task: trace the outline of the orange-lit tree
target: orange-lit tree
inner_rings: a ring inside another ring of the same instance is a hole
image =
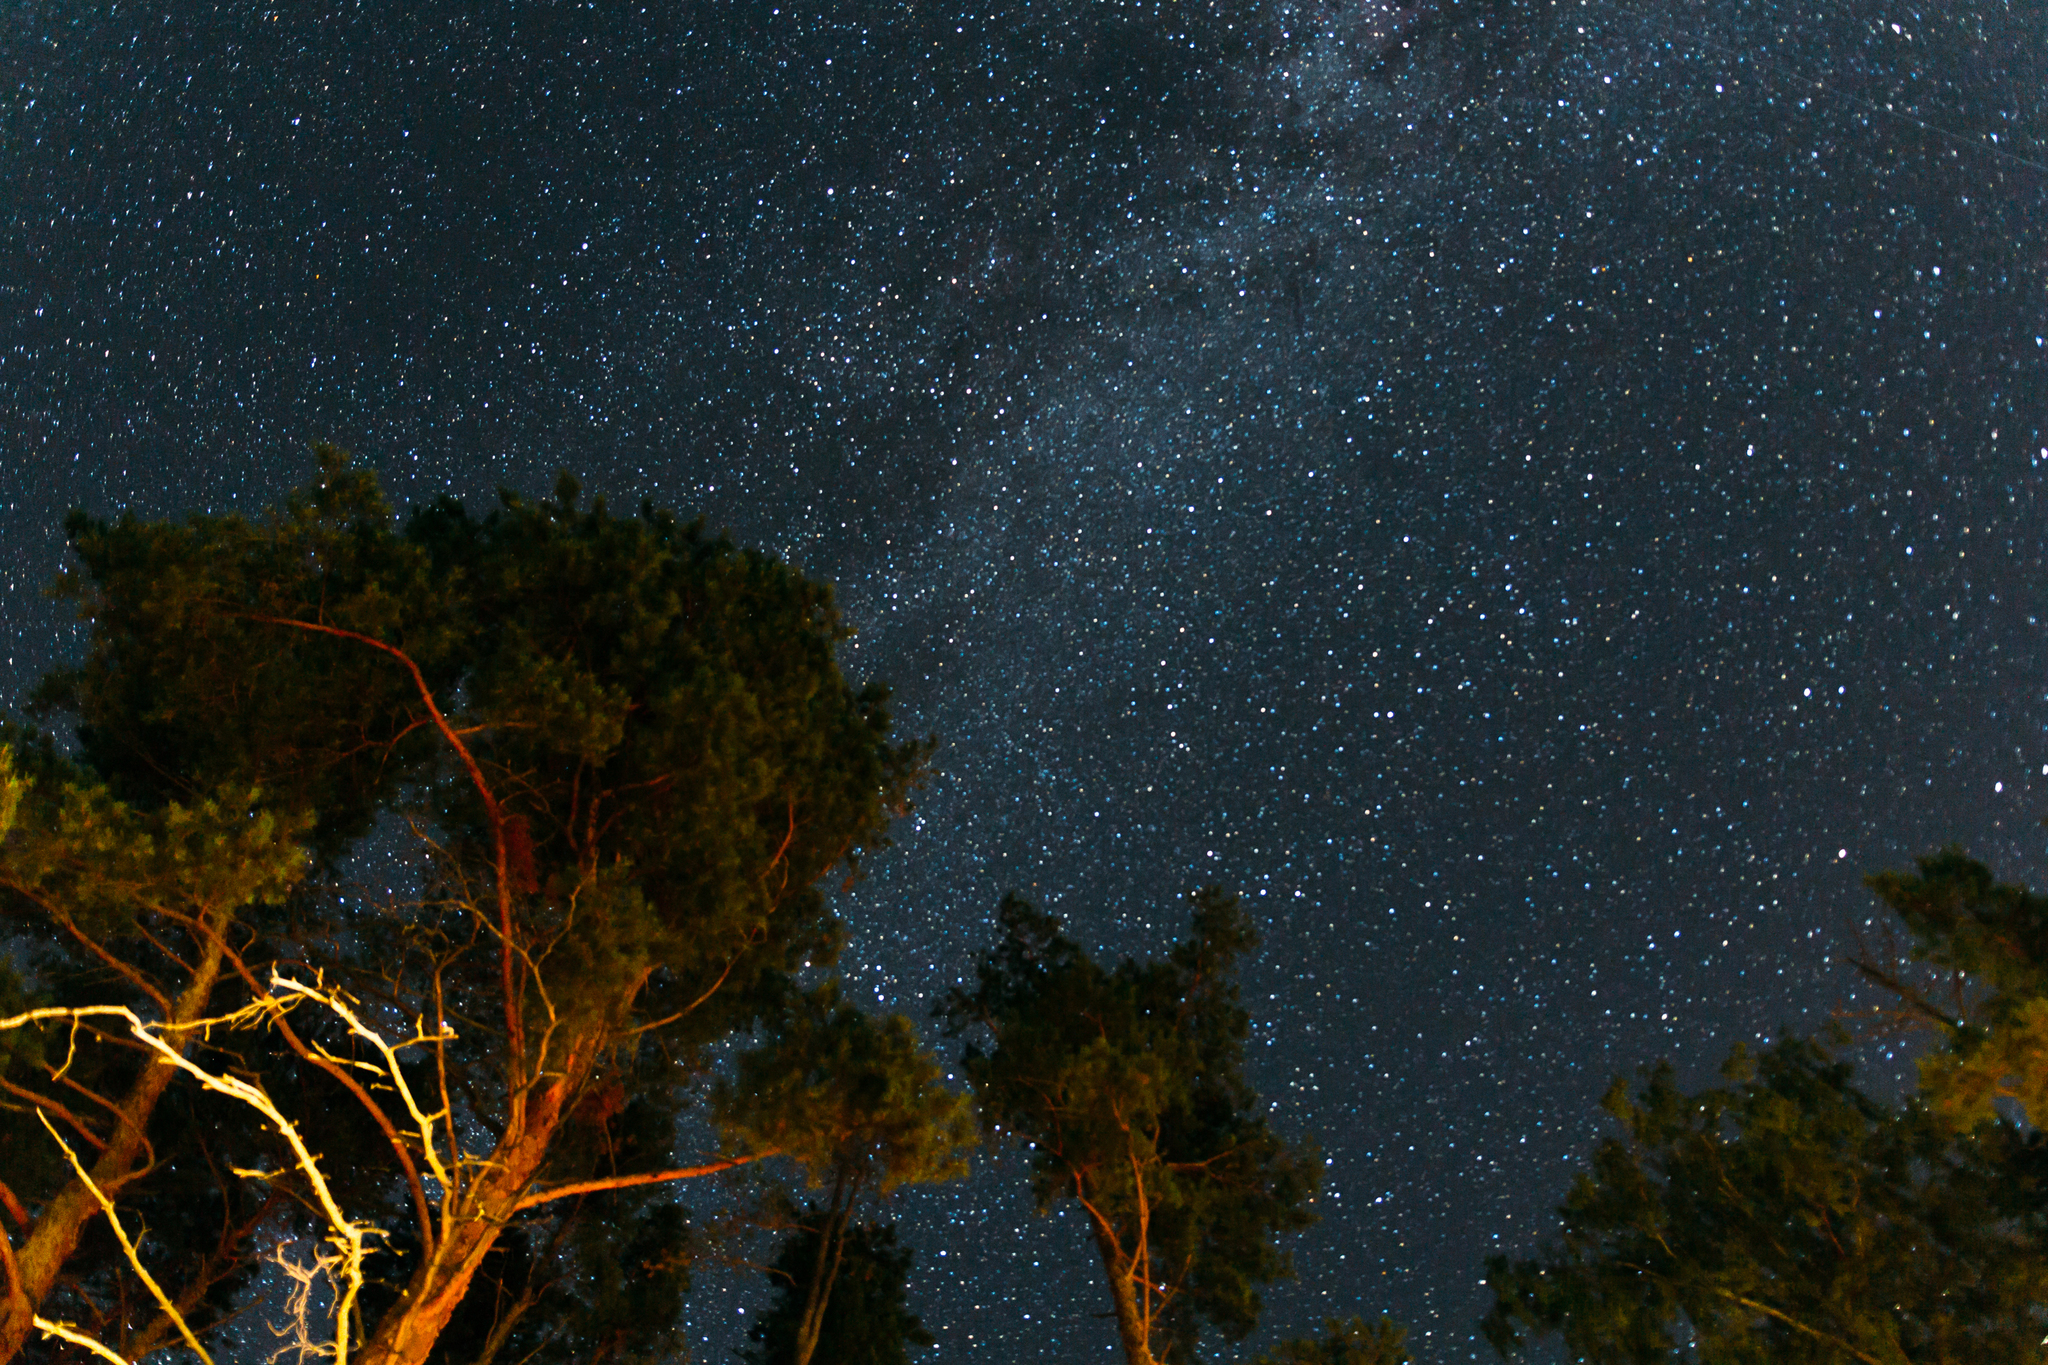
[[[353,1032],[331,1011],[273,1009],[237,1041],[242,1069],[318,1117],[338,1199],[391,1231],[380,1274],[334,1345],[371,1362],[425,1362],[454,1321],[469,1359],[487,1358],[562,1276],[529,1269],[593,1229],[637,1229],[660,1244],[648,1260],[672,1266],[683,1239],[656,1200],[676,1182],[770,1154],[760,1147],[678,1151],[677,1117],[707,1077],[706,1050],[781,1008],[797,970],[830,965],[840,938],[818,883],[878,846],[917,773],[919,750],[890,740],[883,693],[850,688],[834,658],[842,631],[826,587],[647,507],[631,518],[580,506],[572,479],[539,505],[512,498],[486,517],[443,499],[396,525],[370,478],[327,453],[318,486],[260,525],[234,518],[70,523],[92,643],[85,665],[46,688],[44,702],[78,722],[81,771],[111,799],[153,818],[227,783],[320,873],[301,886],[259,886],[232,920],[171,907],[191,944],[157,942],[153,962],[217,962],[243,1003],[272,998],[279,963],[333,991],[367,1023]],[[370,1036],[414,1036],[408,1099],[361,1084],[355,1062]],[[116,935],[80,926],[79,951],[90,957],[152,928],[131,914]],[[643,1332],[628,1316],[588,1304],[591,1331]],[[35,1200],[50,1208],[70,1190],[55,1170]],[[481,1282],[493,1307],[457,1312]]]

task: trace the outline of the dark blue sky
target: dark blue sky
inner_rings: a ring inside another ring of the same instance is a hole
[[[306,475],[313,438],[348,444],[403,498],[545,488],[564,465],[616,500],[653,496],[834,579],[857,628],[849,669],[896,684],[906,729],[940,737],[936,780],[874,877],[847,900],[853,981],[879,1004],[921,1015],[985,945],[1000,891],[1020,886],[1107,952],[1152,952],[1182,928],[1179,891],[1215,879],[1250,897],[1266,937],[1248,977],[1257,1079],[1283,1131],[1315,1136],[1330,1158],[1326,1193],[1260,1341],[1337,1313],[1395,1311],[1427,1360],[1468,1359],[1485,1252],[1528,1247],[1601,1127],[1593,1103],[1613,1075],[1661,1054],[1704,1076],[1734,1041],[1818,1025],[1859,997],[1834,957],[1870,910],[1858,876],[1953,839],[2038,880],[2048,767],[2042,465],[2048,462],[2048,23],[2029,5],[1465,3],[1413,14],[1370,2],[799,4],[265,5],[20,4],[0,18],[0,440],[6,682],[17,692],[71,646],[59,609],[36,594],[59,566],[61,511],[255,509]],[[1114,1343],[1079,1225],[1031,1217],[1018,1184],[996,1167],[905,1204],[920,1307],[947,1360],[1107,1361]],[[692,1305],[711,1359],[739,1338],[743,1296],[719,1280]]]

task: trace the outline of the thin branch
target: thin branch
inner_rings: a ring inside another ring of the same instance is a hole
[[[706,1002],[727,980],[745,950],[744,945],[740,952],[732,957],[710,987],[683,1009],[665,1017],[623,1032],[617,1035],[620,1039],[629,1038],[673,1023],[692,1013]]]
[[[269,1011],[272,1021],[295,1054],[318,1067],[336,1080],[353,1095],[381,1130],[398,1159],[414,1200],[424,1256],[431,1258],[435,1241],[435,1231],[424,1189],[417,1167],[391,1120],[356,1079],[344,1068],[322,1052],[308,1046],[291,1027],[282,1008]],[[265,998],[266,994],[244,960],[211,925],[204,925],[205,931],[213,937],[232,966],[258,1000]]]
[[[206,1365],[212,1365],[212,1360],[170,1298],[142,1263],[138,1252],[119,1219],[114,1204],[93,1180],[71,1146],[65,1142],[47,1116],[38,1110],[38,1118],[63,1151],[79,1179],[101,1207],[132,1268],[157,1301],[161,1309],[172,1318],[187,1344]],[[177,1055],[166,1047],[165,1052],[170,1055]]]
[[[1140,1324],[1149,1351],[1152,1332],[1154,1288],[1150,1271],[1149,1229],[1151,1210],[1151,1201],[1144,1184],[1143,1167],[1127,1126],[1126,1131],[1126,1146],[1133,1177],[1138,1217],[1137,1236],[1131,1261],[1130,1276],[1139,1283],[1141,1294]],[[1163,1312],[1163,1298],[1159,1306]]]
[[[46,1335],[57,1337],[83,1347],[114,1365],[130,1365],[129,1361],[99,1341],[65,1323],[53,1321],[37,1315],[32,1318],[33,1325]]]
[[[25,1208],[4,1181],[0,1181],[0,1208],[4,1208],[14,1220],[18,1228],[26,1231],[30,1220]]]
[[[444,1114],[452,1115],[454,1108],[449,1083],[446,1059],[446,1041],[454,1035],[447,1025],[444,998],[443,963],[436,959],[433,972],[434,1003],[438,1030],[433,1040],[439,1093]],[[452,1182],[442,1182],[443,1209],[461,1198],[459,1183],[462,1175],[461,1154],[453,1121],[446,1125]]]
[[[796,828],[794,812],[794,799],[790,798],[787,803],[788,825],[787,831],[780,845],[761,875],[760,880],[764,887],[769,874],[781,863],[785,854],[793,841]],[[783,886],[786,887],[788,874],[785,868]]]
[[[9,1302],[27,1304],[27,1296],[22,1282],[17,1260],[11,1241],[7,1236],[4,1229],[0,1229],[0,1268],[4,1268],[6,1279],[6,1297]]]
[[[418,664],[404,651],[368,635],[328,625],[249,612],[250,619],[348,640],[374,648],[398,660],[410,673],[433,722],[463,764],[485,808],[493,839],[501,940],[501,972],[510,1056],[515,1070],[524,1062],[524,1036],[518,993],[515,987],[510,885],[504,814],[470,749],[439,708]],[[520,1090],[514,1085],[514,1105],[522,1104]]]
[[[167,1043],[155,1029],[169,1029],[169,1025],[148,1026],[127,1006],[106,1005],[69,1008],[44,1007],[0,1021],[0,1031],[48,1018],[120,1017],[127,1021],[132,1035],[157,1055],[160,1065],[172,1066],[196,1078],[204,1088],[236,1099],[258,1112],[292,1149],[294,1164],[305,1177],[331,1230],[329,1241],[340,1249],[345,1284],[336,1295],[333,1365],[347,1365],[349,1321],[363,1282],[364,1237],[379,1229],[347,1219],[297,1126],[280,1111],[261,1087],[233,1075],[208,1072]],[[213,1365],[174,1305],[142,1265],[104,1192],[95,1184],[45,1113],[37,1116],[65,1152],[79,1178],[105,1212],[132,1265],[201,1360]],[[177,1031],[241,1025],[277,1011],[277,1001],[267,997],[226,1015],[178,1024]],[[313,996],[346,1018],[352,1018],[336,998]],[[269,1179],[273,1172],[238,1169],[234,1173],[246,1178]],[[393,1060],[393,1079],[402,1089],[403,1080]],[[95,1346],[96,1352],[111,1359],[120,1358],[104,1348]],[[64,1338],[87,1344],[74,1335]]]
[[[134,925],[135,930],[165,957],[181,969],[189,976],[194,974],[195,969],[145,927],[138,918]],[[162,907],[148,906],[160,913],[166,913]],[[171,915],[173,919],[181,921],[187,917]]]
[[[1922,1015],[1949,1030],[1957,1030],[1963,1027],[1963,1021],[1949,1016],[1937,1009],[1916,990],[1894,975],[1863,959],[1852,959],[1851,964],[1858,972],[1888,989],[1901,999],[1911,1012]]]
[[[1852,1343],[1816,1329],[1780,1310],[1730,1291],[1716,1289],[1719,1293],[1737,1303],[1777,1319],[1797,1331],[1844,1350],[1867,1365],[1886,1365],[1879,1358],[1861,1350]]]
[[[702,1177],[760,1161],[780,1154],[777,1150],[772,1149],[752,1155],[729,1159],[700,1166],[645,1174],[609,1177],[583,1181],[531,1193],[520,1199],[513,1207],[512,1212],[517,1213],[564,1197]]]
[[[104,1152],[109,1144],[97,1135],[76,1115],[62,1104],[0,1077],[0,1089],[39,1109],[46,1109],[54,1113],[73,1129],[97,1151]],[[10,1192],[7,1197],[10,1212],[14,1213],[19,1207]],[[15,1213],[17,1221],[25,1227],[26,1221],[21,1213]]]
[[[1845,1351],[1866,1365],[1888,1365],[1884,1361],[1856,1347],[1853,1343],[1820,1330],[1779,1309],[1716,1285],[1703,1286],[1710,1292],[1737,1304],[1776,1319],[1798,1332]],[[1621,1262],[1623,1268],[1633,1270],[1648,1278],[1676,1286],[1682,1283],[1676,1278],[1639,1263]]]
[[[273,973],[271,985],[294,995],[318,1000],[345,1022],[355,1035],[367,1041],[384,1056],[388,1076],[419,1130],[426,1158],[436,1179],[446,1188],[449,1182],[448,1170],[441,1164],[434,1142],[433,1125],[438,1120],[453,1120],[447,1108],[430,1115],[422,1111],[402,1073],[395,1048],[367,1026],[344,1002],[338,992],[324,991]],[[415,1037],[398,1046],[442,1040],[452,1037],[443,1024],[435,1035],[426,1035],[422,1024]]]
[[[267,1217],[271,1208],[283,1199],[283,1193],[273,1190],[251,1218],[239,1228],[232,1227],[231,1220],[224,1217],[222,1234],[215,1250],[204,1258],[199,1269],[178,1296],[180,1312],[191,1313],[211,1288],[239,1268],[243,1260],[236,1250]],[[159,1313],[127,1342],[128,1349],[137,1361],[155,1352],[174,1329],[174,1324],[163,1313]],[[211,1324],[209,1331],[214,1332],[254,1305],[246,1305]],[[221,1182],[226,1199],[225,1182]]]
[[[170,999],[137,969],[116,957],[89,935],[80,930],[72,919],[52,903],[17,883],[9,882],[8,886],[34,903],[91,953],[149,997],[169,1018],[174,1012]]]

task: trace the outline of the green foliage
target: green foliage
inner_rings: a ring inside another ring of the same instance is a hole
[[[1918,876],[1889,872],[1871,876],[1866,883],[1899,915],[1914,938],[1913,957],[1951,980],[1948,1001],[1871,963],[1861,963],[1866,972],[1900,993],[1921,1022],[1935,1026],[1946,1045],[1920,1060],[1921,1083],[1936,1107],[1953,1121],[1966,1125],[1992,1121],[1998,1098],[2013,1100],[2036,1125],[2048,1114],[2048,899],[2023,886],[1998,883],[1989,869],[1952,847],[1918,862]]]
[[[0,746],[0,922],[16,944],[15,961],[0,965],[0,1018],[46,1006],[126,1005],[151,1018],[166,1018],[181,1001],[190,1018],[205,1014],[215,988],[208,958],[227,935],[242,940],[247,916],[289,895],[305,877],[311,819],[303,812],[276,814],[262,808],[258,791],[230,786],[194,799],[137,806],[118,799],[91,769],[64,760],[40,737],[9,730]],[[163,1278],[200,1286],[190,1316],[202,1323],[226,1312],[229,1298],[252,1270],[254,1256],[221,1233],[254,1217],[267,1198],[230,1173],[233,1168],[270,1164],[267,1134],[234,1131],[219,1099],[178,1091],[164,1094],[152,1068],[128,1045],[122,1024],[46,1022],[0,1032],[0,1178],[27,1207],[45,1208],[74,1178],[36,1111],[51,1114],[70,1143],[91,1155],[121,1131],[109,1113],[133,1115],[148,1131],[149,1148],[100,1172],[102,1181],[122,1183],[124,1204],[148,1220],[150,1255]],[[62,1283],[52,1312],[92,1321],[111,1340],[140,1329],[150,1313],[114,1239],[95,1223],[70,1250],[79,1269]],[[151,1157],[154,1179],[128,1185],[128,1169]],[[92,1308],[93,1303],[136,1304],[138,1317]],[[31,1238],[22,1255],[41,1250]]]
[[[846,1179],[883,1196],[904,1184],[948,1181],[966,1174],[965,1152],[976,1142],[973,1114],[966,1096],[944,1088],[940,1063],[921,1047],[909,1020],[897,1014],[877,1021],[841,1000],[836,981],[791,999],[773,1022],[774,1034],[766,1045],[741,1056],[734,1081],[720,1086],[714,1104],[731,1138],[741,1150],[779,1152],[799,1165],[815,1188]]]
[[[411,672],[379,643],[410,659],[503,793],[518,890],[543,898],[533,918],[561,999],[617,1011],[619,991],[644,979],[649,1009],[675,1011],[721,981],[718,998],[692,1014],[693,1037],[714,1038],[735,1022],[726,1002],[746,1000],[740,1017],[773,1001],[775,975],[804,962],[829,963],[838,941],[815,885],[830,866],[880,846],[922,758],[917,745],[889,745],[885,694],[850,690],[833,653],[843,634],[828,590],[767,556],[733,547],[650,507],[633,519],[575,506],[573,479],[545,504],[515,499],[481,519],[447,498],[415,512],[400,531],[370,476],[324,450],[320,481],[259,526],[231,516],[167,524],[73,518],[68,529],[85,573],[68,587],[95,628],[87,663],[42,687],[41,705],[76,718],[86,767],[104,777],[112,797],[143,806],[214,799],[222,784],[261,789],[267,810],[314,814],[321,853],[336,856],[408,791],[445,830],[440,873],[450,886],[486,865],[487,814],[435,728]]]
[[[236,517],[68,522],[79,570],[64,586],[93,628],[84,662],[38,689],[41,713],[77,727],[74,760],[39,736],[10,732],[0,779],[0,909],[35,953],[0,985],[0,1002],[122,1003],[159,1017],[175,999],[201,1014],[229,1011],[280,962],[346,986],[381,1029],[444,1018],[454,1031],[442,1050],[409,1053],[415,1090],[452,1106],[471,1162],[459,1198],[494,1198],[490,1215],[453,1204],[434,1240],[480,1239],[434,1291],[472,1291],[450,1328],[449,1357],[675,1354],[668,1333],[687,1275],[688,1229],[654,1186],[521,1204],[534,1189],[632,1179],[682,1166],[678,1117],[707,1083],[709,1047],[769,1019],[812,1079],[748,1106],[732,1102],[735,1140],[775,1128],[798,1159],[870,1162],[880,1186],[956,1171],[966,1121],[900,1020],[871,1027],[825,997],[793,997],[792,974],[832,964],[841,936],[819,884],[882,846],[922,767],[922,747],[890,742],[886,693],[849,687],[835,660],[844,633],[826,586],[647,506],[630,518],[579,504],[573,479],[540,504],[512,497],[483,517],[445,499],[398,521],[370,477],[327,449],[315,484],[258,523]],[[269,1205],[233,1170],[279,1166],[265,1136],[181,1092],[138,1103],[157,1164],[124,1186],[123,1201],[152,1210],[150,1256],[229,1287],[264,1218],[291,1225],[289,1200]],[[187,1043],[267,1088],[310,1126],[346,1205],[392,1232],[364,1313],[405,1311],[399,1291],[426,1243],[386,1134],[335,1078],[358,1043],[332,1020],[301,1010],[295,1025],[341,1063],[329,1070],[286,1049],[276,1030],[211,1031]],[[0,1107],[0,1162],[24,1199],[44,1202],[66,1179],[32,1113]],[[120,1103],[152,1074],[88,1030],[63,1079]],[[49,1084],[69,1042],[48,1029],[7,1035],[0,1058],[10,1085]],[[341,891],[350,858],[395,892],[375,903]],[[491,1183],[515,1137],[520,1175]],[[834,1092],[824,1076],[842,1063],[859,1074]],[[418,856],[386,861],[411,831]]]
[[[941,1067],[919,1044],[910,1021],[898,1015],[877,1022],[841,1000],[836,982],[814,991],[788,1000],[766,1044],[740,1057],[734,1081],[717,1087],[713,1105],[729,1138],[743,1150],[776,1152],[798,1164],[813,1187],[830,1193],[807,1227],[815,1259],[807,1268],[787,1354],[792,1365],[809,1365],[820,1348],[855,1233],[850,1217],[862,1196],[885,1196],[903,1184],[950,1180],[966,1174],[965,1153],[976,1137],[967,1098],[940,1085]]]
[[[736,549],[649,507],[636,518],[613,518],[601,503],[579,511],[570,480],[551,503],[532,504],[507,496],[504,507],[479,520],[445,499],[410,518],[406,539],[428,552],[432,580],[452,585],[464,623],[463,722],[480,730],[475,748],[488,773],[505,775],[504,811],[515,828],[513,878],[538,899],[526,913],[547,953],[547,987],[558,1009],[616,1011],[643,980],[642,1016],[678,1015],[681,1034],[696,1042],[717,1037],[775,1005],[784,972],[833,960],[839,939],[816,885],[830,867],[885,844],[888,814],[901,803],[922,759],[917,745],[889,745],[886,694],[851,690],[839,674],[833,650],[844,635],[828,590],[766,555]],[[441,819],[475,862],[483,862],[487,817],[467,783],[441,785]]]
[[[908,1365],[914,1351],[936,1344],[906,1304],[906,1281],[913,1259],[910,1252],[897,1246],[893,1226],[862,1224],[846,1229],[844,1247],[812,1359],[832,1365]],[[749,1365],[793,1365],[798,1357],[798,1337],[821,1248],[821,1229],[815,1220],[786,1238],[769,1274],[777,1292],[770,1308],[748,1332],[754,1347],[742,1354]]]
[[[282,814],[314,813],[320,826],[316,847],[329,858],[368,832],[377,810],[436,748],[438,740],[421,722],[413,681],[388,658],[342,638],[280,627],[277,620],[309,620],[371,636],[408,652],[438,688],[453,682],[462,621],[460,601],[427,579],[428,557],[398,535],[373,477],[330,448],[321,449],[318,481],[259,525],[241,518],[196,516],[183,523],[99,520],[74,512],[65,525],[80,570],[60,584],[93,627],[86,661],[46,679],[34,695],[39,709],[75,722],[81,762],[120,800],[141,807],[206,798],[225,788],[262,790],[267,807]]]
[[[1726,1068],[1726,1085],[1689,1094],[1678,1089],[1667,1064],[1649,1068],[1639,1089],[1618,1083],[1606,1101],[1627,1136],[1603,1143],[1563,1207],[1563,1242],[1534,1260],[1488,1264],[1496,1300],[1485,1331],[1503,1355],[1523,1349],[1525,1332],[1560,1333],[1572,1359],[1608,1365],[1687,1361],[1799,1365],[1983,1365],[2036,1360],[2048,1317],[2048,1254],[2044,1254],[2048,1158],[2039,1135],[1999,1123],[1961,1134],[1918,1103],[1894,1112],[1852,1087],[1849,1067],[1812,1042],[1786,1041],[1754,1058],[1738,1049]]]
[[[13,895],[16,912],[37,916],[103,945],[133,938],[143,917],[168,913],[225,927],[225,918],[252,905],[282,899],[306,873],[304,843],[312,823],[304,811],[281,816],[262,809],[262,793],[254,789],[218,791],[189,803],[168,802],[139,810],[115,798],[94,776],[32,749],[30,764],[8,774],[7,799],[14,807],[11,834],[0,848],[0,886]]]
[[[1290,1271],[1277,1237],[1308,1225],[1318,1163],[1309,1149],[1290,1147],[1271,1132],[1242,1068],[1249,1018],[1238,1003],[1234,967],[1255,940],[1236,898],[1211,889],[1192,896],[1192,931],[1164,960],[1103,968],[1060,932],[1058,921],[1011,895],[999,910],[1004,942],[980,963],[974,990],[956,989],[939,1007],[952,1032],[977,1031],[964,1059],[986,1130],[1028,1145],[1033,1190],[1041,1210],[1067,1198],[1079,1203],[1093,1224],[1129,1355],[1190,1356],[1204,1320],[1235,1341],[1251,1331],[1262,1305],[1257,1287]]]
[[[1255,1365],[1409,1365],[1412,1359],[1405,1349],[1406,1329],[1384,1314],[1376,1323],[1357,1315],[1349,1320],[1329,1319],[1325,1325],[1327,1335],[1322,1340],[1294,1339],[1281,1343],[1275,1350],[1260,1357]]]

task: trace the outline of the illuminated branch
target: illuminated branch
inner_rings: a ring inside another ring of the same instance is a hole
[[[159,1062],[190,1074],[206,1089],[234,1098],[259,1113],[290,1147],[295,1168],[303,1175],[330,1230],[327,1240],[339,1254],[315,1257],[315,1267],[335,1278],[334,1332],[331,1350],[333,1365],[348,1365],[349,1325],[362,1287],[366,1236],[383,1234],[373,1226],[351,1220],[343,1213],[301,1132],[258,1085],[232,1075],[210,1072],[184,1056],[160,1037],[161,1025],[148,1025],[127,1006],[45,1007],[0,1020],[0,1032],[48,1019],[67,1018],[75,1027],[89,1017],[111,1017],[125,1020],[133,1037],[158,1056]],[[143,1265],[107,1194],[93,1180],[45,1113],[37,1115],[68,1158],[79,1180],[102,1208],[130,1264],[190,1348],[208,1365],[213,1364],[182,1314]],[[318,1001],[348,1023],[352,1031],[370,1041],[385,1059],[388,1075],[421,1127],[437,1176],[444,1174],[433,1148],[433,1116],[421,1114],[405,1083],[395,1049],[361,1022],[337,992],[309,986],[274,975],[272,984],[294,996]],[[228,1015],[196,1021],[180,1030],[244,1024],[266,1016],[275,1021],[286,1006],[273,995],[266,995]],[[82,1346],[108,1361],[129,1365],[118,1353],[71,1326],[37,1317],[33,1321],[38,1330]],[[271,1179],[275,1172],[235,1169],[244,1178]],[[408,1043],[438,1040],[424,1034]]]
[[[434,1139],[433,1126],[436,1121],[450,1118],[446,1106],[432,1115],[423,1113],[402,1073],[396,1054],[397,1050],[363,1022],[344,1002],[339,992],[322,990],[273,973],[271,985],[297,997],[318,1000],[348,1025],[352,1033],[368,1042],[385,1058],[387,1074],[419,1130],[426,1158],[433,1174],[446,1190],[452,1186],[450,1173],[440,1160]],[[399,1047],[422,1043],[440,1043],[454,1038],[444,1025],[439,1033],[430,1036],[421,1029]]]
[[[645,1174],[609,1177],[578,1182],[528,1194],[514,1205],[513,1211],[518,1212],[569,1196],[689,1179],[717,1173],[766,1159],[780,1153],[772,1149],[757,1154],[725,1160],[700,1166]]]
[[[137,1250],[118,1217],[114,1204],[92,1179],[70,1145],[66,1143],[48,1117],[39,1110],[37,1117],[65,1154],[78,1178],[99,1204],[130,1265],[158,1303],[163,1312],[171,1318],[188,1345],[206,1365],[212,1365],[212,1361],[171,1299],[142,1263]],[[113,1352],[102,1349],[101,1354],[112,1356]],[[170,1055],[177,1055],[165,1048]]]
[[[389,1142],[404,1174],[413,1197],[425,1257],[432,1255],[435,1238],[434,1228],[425,1193],[415,1162],[389,1117],[355,1078],[335,1059],[308,1046],[291,1027],[282,1008],[271,1010],[272,1021],[287,1044],[297,1055],[323,1070],[347,1089],[368,1113]],[[244,961],[214,929],[201,924],[218,942],[223,954],[258,999],[265,998],[260,985]]]
[[[492,833],[501,940],[501,973],[510,1056],[516,1070],[524,1056],[524,1030],[514,978],[511,899],[505,817],[474,756],[457,731],[441,712],[418,664],[407,653],[372,636],[332,626],[285,617],[251,614],[253,620],[343,639],[371,647],[396,659],[407,668],[434,724],[461,761],[484,806]],[[524,1102],[517,1086],[513,1097],[515,1106]]]
[[[76,1330],[68,1324],[47,1319],[37,1314],[32,1320],[35,1327],[47,1335],[56,1337],[80,1346],[114,1365],[131,1365],[126,1359],[92,1337]]]

